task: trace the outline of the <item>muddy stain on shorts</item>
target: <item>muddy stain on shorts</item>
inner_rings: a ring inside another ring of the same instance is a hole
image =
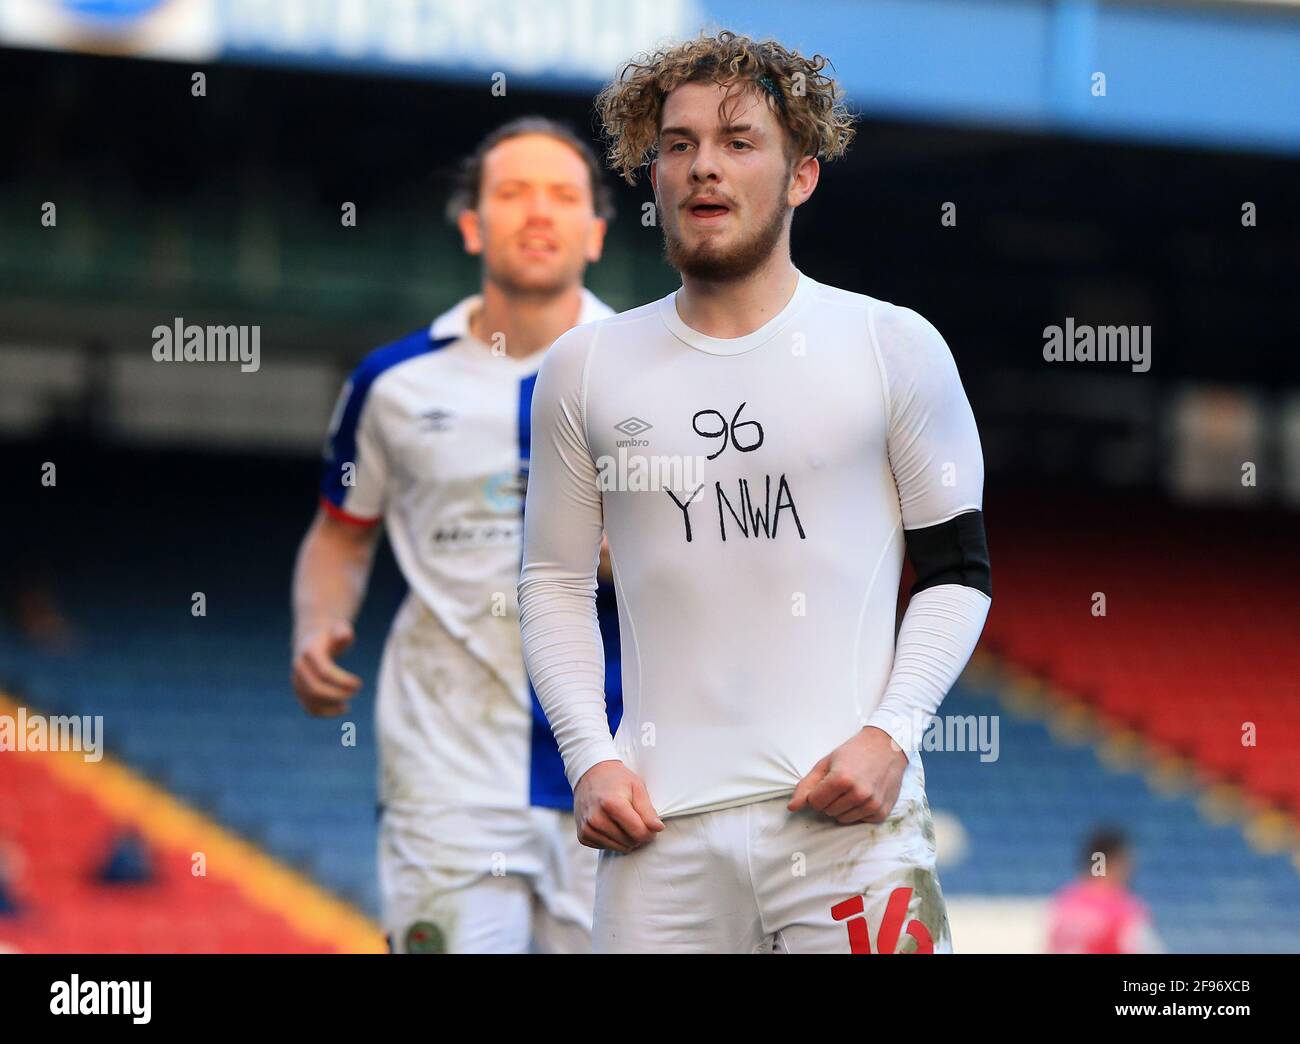
[[[909,883],[913,890],[913,898],[917,908],[915,916],[927,927],[936,950],[947,948],[950,944],[950,932],[945,903],[936,871],[925,867],[917,867],[910,870]],[[906,936],[900,952],[911,952],[916,945],[911,936]]]

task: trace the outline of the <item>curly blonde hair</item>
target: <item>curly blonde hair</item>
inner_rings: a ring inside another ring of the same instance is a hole
[[[632,59],[600,93],[595,102],[608,143],[607,162],[631,185],[638,169],[655,159],[664,102],[669,93],[684,83],[705,81],[727,86],[727,98],[740,89],[758,91],[787,130],[796,156],[815,156],[828,161],[843,156],[854,136],[854,116],[842,102],[842,89],[823,71],[831,62],[820,54],[808,58],[771,40],[760,41],[725,30]]]

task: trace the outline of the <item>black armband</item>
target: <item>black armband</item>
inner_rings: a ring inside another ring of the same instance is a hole
[[[908,555],[918,578],[910,590],[913,595],[925,589],[943,584],[957,584],[978,590],[991,597],[991,571],[982,511],[977,510],[962,513],[943,523],[904,532]]]

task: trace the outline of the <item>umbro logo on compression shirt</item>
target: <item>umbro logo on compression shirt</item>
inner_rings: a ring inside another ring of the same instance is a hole
[[[614,426],[616,430],[630,437],[635,437],[650,429],[653,425],[634,416],[626,419]]]

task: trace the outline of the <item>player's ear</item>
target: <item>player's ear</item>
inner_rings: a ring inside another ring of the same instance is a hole
[[[483,250],[480,219],[477,210],[467,209],[461,211],[457,219],[457,226],[462,236],[465,252],[471,255],[481,254]]]
[[[788,206],[796,207],[807,201],[813,193],[819,181],[820,165],[816,156],[804,156],[795,165],[792,171],[790,185],[787,195]]]
[[[590,224],[587,233],[585,254],[587,262],[592,263],[599,261],[603,251],[603,246],[607,230],[607,221],[602,218],[594,218]]]

